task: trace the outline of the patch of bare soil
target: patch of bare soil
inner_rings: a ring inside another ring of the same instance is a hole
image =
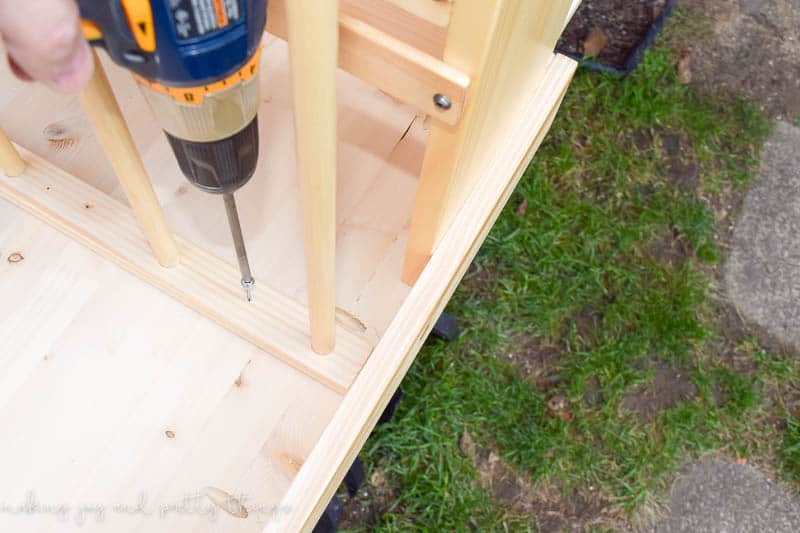
[[[649,255],[656,261],[662,264],[670,266],[681,266],[693,253],[691,245],[686,237],[673,227],[666,235],[661,235],[651,242],[648,248]]]
[[[626,522],[614,508],[608,508],[606,504],[594,491],[591,487],[584,491],[575,491],[566,496],[553,487],[532,484],[525,476],[521,476],[502,459],[495,448],[477,450],[469,434],[466,429],[459,442],[462,452],[474,462],[479,482],[506,511],[507,519],[527,520],[541,532],[581,531],[589,531],[594,528],[603,527],[619,530],[626,528]]]
[[[481,265],[473,261],[470,265],[462,281],[462,286],[467,289],[469,293],[481,300],[487,300],[494,297],[497,287],[495,269],[495,265],[492,263]]]
[[[606,65],[618,68],[623,67],[632,53],[638,46],[666,4],[666,0],[584,0],[565,31],[559,43],[559,49],[579,55],[592,54],[583,46],[593,29],[599,30],[605,36],[604,45],[597,58]]]
[[[662,156],[664,163],[664,171],[669,180],[671,185],[685,192],[690,193],[696,192],[699,184],[699,167],[694,157],[691,141],[685,134],[667,131],[659,134]]]
[[[582,399],[584,404],[588,407],[599,407],[605,400],[602,394],[600,380],[596,377],[591,377],[586,382],[584,392]]]
[[[560,372],[564,361],[560,351],[557,347],[546,344],[539,337],[520,335],[514,341],[512,350],[506,355],[507,361],[517,369],[523,377],[529,381],[541,391],[547,391],[559,385],[562,380]]]
[[[685,370],[668,366],[660,366],[655,369],[653,381],[641,384],[627,394],[621,403],[622,407],[635,413],[642,422],[652,421],[660,411],[690,400],[696,396],[697,388],[690,380]]]
[[[339,530],[362,529],[369,529],[377,524],[382,514],[388,511],[397,498],[399,489],[393,485],[387,474],[380,468],[375,468],[371,473],[366,481],[353,497],[344,491],[339,494],[342,504],[343,510],[339,525]]]
[[[797,60],[800,55],[800,0],[683,0],[680,5],[689,11],[689,16],[706,18],[712,30],[707,38],[699,38],[688,44],[692,49],[692,70],[694,82],[713,91],[724,89],[750,98],[771,116],[793,122],[800,117],[800,67]]]
[[[599,340],[596,332],[603,322],[603,312],[592,306],[588,306],[575,313],[572,319],[579,342],[584,349],[591,349],[597,344]]]

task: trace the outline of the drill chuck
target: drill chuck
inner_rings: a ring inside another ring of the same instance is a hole
[[[259,140],[257,118],[253,118],[251,122],[240,131],[226,138],[208,142],[195,142],[176,137],[167,132],[166,136],[172,148],[182,172],[192,184],[207,192],[221,194],[232,193],[247,183],[254,173],[257,164]]]

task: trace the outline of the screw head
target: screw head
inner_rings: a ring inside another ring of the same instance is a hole
[[[449,110],[452,106],[452,102],[448,96],[440,93],[436,93],[433,98],[433,101],[437,108],[444,110]]]

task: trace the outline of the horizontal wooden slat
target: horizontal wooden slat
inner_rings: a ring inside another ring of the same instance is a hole
[[[421,19],[388,0],[340,0],[340,13],[355,17],[404,42],[418,49],[439,59],[443,59],[443,53],[447,36],[448,28],[439,26]]]
[[[331,355],[321,356],[311,351],[307,307],[270,288],[268,279],[258,280],[255,303],[247,304],[239,283],[239,272],[234,266],[181,239],[177,239],[181,257],[180,265],[170,269],[159,267],[136,223],[130,208],[24,149],[19,149],[28,166],[20,177],[10,178],[0,175],[0,196],[26,210],[200,313],[338,392],[346,392],[373,347],[360,333],[338,324],[336,349]]]
[[[466,74],[442,61],[352,16],[341,14],[339,21],[339,67],[365,81],[402,102],[409,104],[438,120],[451,125],[457,124],[460,119],[470,81]],[[267,31],[283,39],[287,38],[285,0],[272,0],[269,4]],[[452,106],[446,111],[435,106],[433,98],[437,94],[444,94],[451,100]]]
[[[387,0],[390,2],[413,14],[422,19],[441,27],[447,27],[450,21],[451,5],[451,0]]]

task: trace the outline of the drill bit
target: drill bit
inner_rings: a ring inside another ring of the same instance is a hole
[[[233,193],[227,193],[223,195],[227,215],[236,251],[239,267],[241,274],[241,285],[245,289],[248,302],[252,302],[254,298],[253,292],[255,281],[251,274],[250,268],[237,209]]]

